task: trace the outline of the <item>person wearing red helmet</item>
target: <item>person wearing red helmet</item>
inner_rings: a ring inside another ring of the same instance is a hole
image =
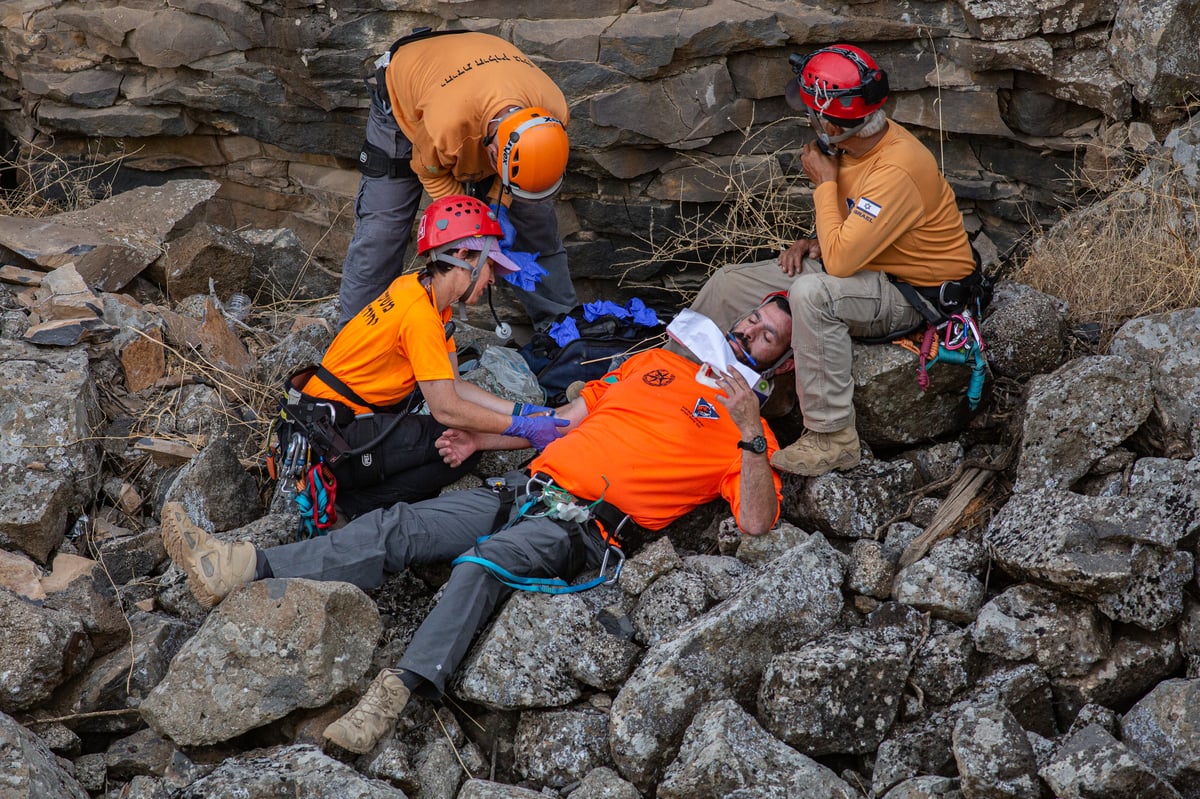
[[[496,36],[480,32],[418,30],[396,42],[376,63],[376,72],[367,82],[371,98],[364,145],[358,159],[362,175],[355,205],[356,227],[343,264],[340,297],[342,327],[401,273],[411,228],[424,190],[433,199],[466,194],[504,204],[515,231],[515,240],[505,242],[506,250],[536,254],[537,273],[546,272],[535,285],[533,275],[509,279],[534,324],[546,324],[578,303],[551,200],[562,184],[570,145],[565,131],[570,118],[565,97],[552,80],[515,46]]]
[[[337,505],[348,518],[401,501],[415,501],[432,497],[472,466],[446,467],[437,452],[434,441],[449,427],[481,432],[508,433],[527,439],[539,449],[558,435],[557,428],[567,423],[548,414],[547,408],[504,400],[457,378],[456,345],[450,332],[452,303],[477,304],[497,273],[515,272],[517,266],[499,249],[498,240],[503,233],[492,209],[472,197],[454,195],[433,201],[420,218],[417,251],[429,259],[422,271],[399,276],[338,333],[318,366],[305,382],[293,380],[293,387],[307,403],[333,406],[342,438],[354,452],[332,465],[338,488]]]
[[[815,186],[813,197],[816,236],[797,241],[771,260],[722,267],[703,287],[691,308],[725,325],[742,308],[768,291],[786,290],[792,310],[796,392],[806,431],[799,440],[772,456],[774,467],[810,477],[858,465],[862,453],[854,422],[851,338],[882,338],[920,326],[924,318],[896,285],[902,281],[922,292],[975,275],[977,267],[953,193],[931,152],[902,126],[887,118],[884,106],[890,92],[886,72],[861,48],[841,43],[789,59],[795,76],[786,86],[785,97],[794,109],[806,112],[819,138],[803,146],[801,167]]]

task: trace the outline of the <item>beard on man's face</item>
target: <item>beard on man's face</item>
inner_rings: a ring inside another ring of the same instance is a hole
[[[736,357],[743,365],[756,369],[758,364],[749,352],[750,346],[749,337],[741,331],[731,330],[725,335],[731,344],[737,345],[731,347]]]

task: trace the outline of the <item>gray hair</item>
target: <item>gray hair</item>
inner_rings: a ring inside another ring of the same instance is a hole
[[[865,119],[861,127],[855,135],[859,137],[866,138],[877,134],[884,130],[887,124],[887,117],[883,108],[878,108],[870,113]]]

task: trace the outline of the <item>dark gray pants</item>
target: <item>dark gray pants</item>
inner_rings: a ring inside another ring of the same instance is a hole
[[[356,227],[343,264],[339,295],[340,305],[339,329],[377,297],[403,272],[404,259],[423,189],[416,176],[409,174],[393,178],[362,175],[355,205]],[[534,293],[513,288],[534,325],[544,327],[558,314],[567,312],[577,304],[575,290],[568,270],[567,257],[559,232],[552,199],[539,202],[529,202],[514,198],[508,212],[517,233],[513,248],[518,251],[539,252],[538,262],[547,272]],[[393,159],[410,160],[413,146],[396,124],[384,86],[370,91],[371,99],[365,138]]]
[[[412,505],[403,503],[368,513],[329,535],[272,548],[264,552],[274,576],[346,581],[366,590],[380,587],[388,574],[399,572],[412,564],[447,562],[462,554],[473,554],[478,537],[491,533],[501,500],[488,488],[452,492]],[[487,623],[497,606],[512,591],[479,565],[466,563],[455,566],[437,604],[417,630],[398,666],[427,679],[440,694],[466,654],[476,633]],[[544,518],[525,518],[480,544],[478,554],[517,576],[571,578],[571,525]],[[585,568],[599,567],[606,547],[598,536],[585,531],[578,538],[586,548]],[[509,475],[510,484],[524,484],[524,476]],[[516,514],[524,500],[519,496],[512,513]]]

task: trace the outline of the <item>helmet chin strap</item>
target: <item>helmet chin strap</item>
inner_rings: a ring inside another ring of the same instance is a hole
[[[866,118],[851,128],[844,128],[842,133],[836,136],[829,136],[825,131],[823,123],[826,118],[812,108],[808,108],[810,123],[820,139],[827,145],[838,144],[856,135],[867,123]],[[841,123],[828,120],[833,124],[842,127]]]
[[[454,243],[447,245],[445,251],[436,252],[433,258],[438,261],[451,264],[470,271],[470,283],[456,302],[465,303],[475,289],[484,264],[488,255],[497,244],[495,237],[485,237],[486,250],[479,251],[479,256],[474,264],[450,254],[449,250],[455,249]]]

